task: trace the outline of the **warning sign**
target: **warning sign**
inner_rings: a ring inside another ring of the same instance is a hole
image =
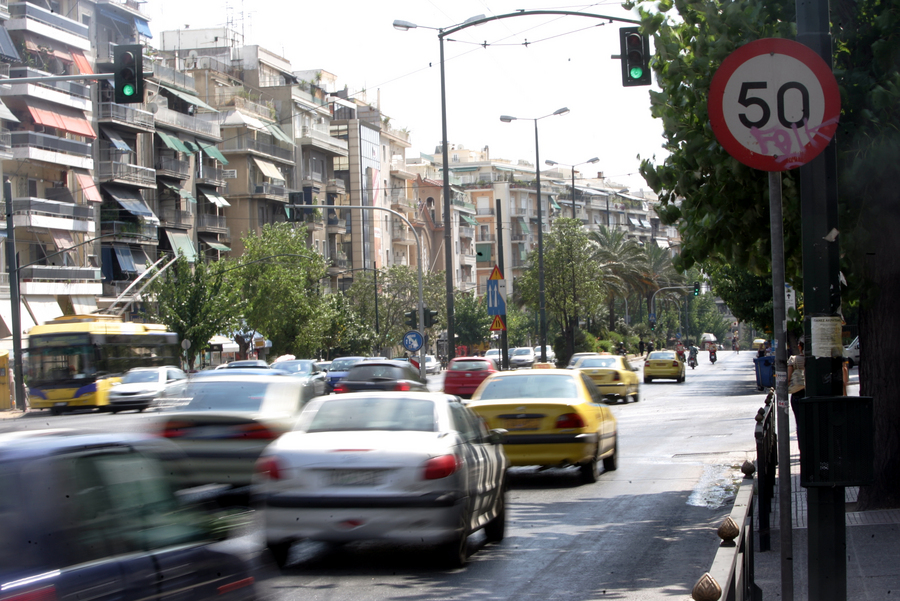
[[[492,324],[490,328],[491,331],[506,331],[506,326],[503,319],[502,315],[495,315]]]

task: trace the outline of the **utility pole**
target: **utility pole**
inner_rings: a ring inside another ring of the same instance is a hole
[[[501,199],[497,198],[496,203],[497,227],[498,249],[498,265],[501,272],[505,274],[503,243],[502,226],[502,214]],[[501,358],[500,365],[501,369],[509,369],[508,346],[508,333],[506,328],[501,331]]]

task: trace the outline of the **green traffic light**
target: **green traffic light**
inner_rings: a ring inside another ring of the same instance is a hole
[[[631,78],[635,79],[639,79],[643,76],[643,71],[642,67],[638,66],[631,66],[629,73]]]
[[[135,88],[132,84],[127,84],[122,87],[122,91],[123,95],[129,97],[134,96],[135,92]]]

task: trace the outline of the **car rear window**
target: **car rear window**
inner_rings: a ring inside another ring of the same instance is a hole
[[[301,420],[300,429],[310,433],[337,431],[365,431],[378,430],[401,431],[436,431],[434,402],[426,399],[395,398],[387,397],[356,397],[354,398],[331,398],[321,403],[310,420]]]
[[[533,350],[529,348],[522,348],[518,349],[515,349],[514,354],[515,355],[528,355],[533,354]]]
[[[143,370],[141,371],[134,371],[126,373],[122,379],[122,383],[152,383],[159,382],[159,372],[155,370]]]
[[[361,359],[346,359],[344,360],[336,360],[332,362],[329,368],[329,371],[346,371],[353,365],[363,360]]]
[[[539,398],[572,399],[578,398],[577,388],[573,379],[567,375],[545,374],[547,375],[536,375],[501,377],[489,381],[481,393],[478,400],[494,400],[512,398]]]
[[[185,397],[189,400],[178,408],[187,411],[233,411],[252,412],[267,411],[285,413],[295,413],[300,409],[299,388],[289,382],[281,383],[253,381],[195,381],[186,388]]]
[[[617,362],[615,358],[610,357],[606,358],[593,358],[583,359],[578,365],[578,367],[585,368],[607,368],[614,367]]]
[[[408,374],[404,369],[398,366],[360,363],[352,367],[349,371],[346,380],[351,381],[393,380],[406,379]]]
[[[664,351],[662,352],[653,352],[648,356],[648,360],[674,360],[676,356],[673,351]]]
[[[489,370],[491,366],[489,361],[471,360],[464,361],[454,361],[450,363],[449,368],[450,371],[482,371]]]

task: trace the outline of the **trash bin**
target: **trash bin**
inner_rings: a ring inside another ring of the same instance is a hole
[[[755,357],[754,359],[756,376],[757,389],[761,391],[765,388],[770,388],[775,386],[775,370],[774,368],[775,358],[771,356]]]

